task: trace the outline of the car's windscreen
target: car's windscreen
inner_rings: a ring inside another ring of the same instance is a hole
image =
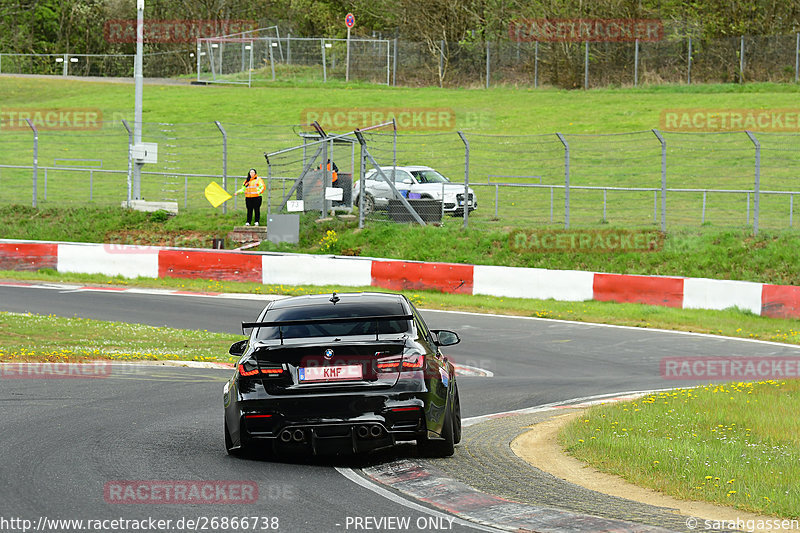
[[[378,334],[394,334],[410,332],[410,320],[393,320],[385,321],[366,320],[353,322],[288,325],[258,328],[256,334],[257,340],[278,339],[282,335],[284,339],[291,338],[324,337],[330,336],[339,337],[358,335],[375,335],[377,326]],[[270,322],[333,318],[386,316],[408,314],[398,302],[372,304],[358,303],[317,306],[302,306],[271,309],[261,321]]]
[[[432,170],[417,170],[411,171],[412,174],[416,179],[419,183],[446,183],[450,181],[447,178],[436,171],[431,169]]]

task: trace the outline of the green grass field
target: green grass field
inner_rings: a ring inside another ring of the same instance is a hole
[[[336,108],[395,107],[446,108],[489,112],[491,121],[480,124],[480,133],[512,134],[577,133],[615,133],[659,128],[661,109],[710,107],[731,109],[788,108],[796,107],[800,86],[768,83],[646,87],[581,91],[500,87],[489,90],[391,87],[356,84],[349,86],[333,84],[323,85],[265,87],[254,90],[241,87],[221,86],[145,85],[143,121],[194,124],[219,120],[224,124],[261,125],[289,125],[303,122],[303,110],[310,108]],[[0,100],[6,108],[99,108],[107,119],[113,120],[116,113],[132,119],[134,90],[133,84],[11,77],[1,76],[0,81]]]
[[[788,380],[784,382],[733,383],[655,393],[637,400],[592,408],[561,431],[560,440],[569,454],[603,471],[619,475],[631,482],[683,499],[707,501],[759,513],[787,518],[800,518],[797,505],[800,495],[796,481],[800,475],[800,426],[796,417],[783,415],[800,409],[800,380]]]
[[[398,164],[429,164],[457,181],[464,174],[464,146],[453,130],[464,129],[470,140],[470,178],[481,202],[472,223],[483,226],[564,224],[564,195],[561,189],[496,187],[492,183],[564,185],[564,149],[554,132],[564,132],[571,146],[571,186],[661,188],[661,146],[649,129],[659,128],[663,109],[791,109],[796,103],[800,85],[782,84],[666,86],[578,91],[505,87],[478,89],[401,88],[356,84],[306,82],[292,87],[283,82],[250,89],[239,86],[146,85],[144,93],[144,140],[159,143],[159,163],[145,168],[164,175],[143,177],[143,194],[146,199],[177,201],[181,208],[210,208],[201,193],[211,178],[174,176],[182,173],[220,175],[222,171],[222,136],[212,121],[219,120],[228,131],[228,172],[233,181],[254,166],[267,175],[262,154],[300,144],[296,129],[290,127],[327,111],[350,110],[446,109],[454,111],[455,121],[441,132],[400,127],[397,149]],[[0,77],[0,98],[4,109],[96,109],[106,121],[100,130],[40,132],[39,165],[53,167],[41,175],[38,199],[42,205],[117,205],[125,199],[128,135],[119,120],[132,118],[133,84]],[[667,133],[668,188],[753,189],[755,148],[743,133],[705,134]],[[599,226],[605,223],[657,228],[660,221],[660,193],[612,191],[600,191],[572,189],[570,218],[572,226]],[[704,218],[702,192],[672,192],[667,195],[667,228],[696,227],[702,223],[716,227],[745,227],[752,223],[754,200],[743,193],[708,194]],[[796,134],[761,134],[762,152],[761,189],[793,192],[800,169],[800,136]],[[25,125],[18,130],[0,129],[0,164],[31,164],[32,136]],[[31,202],[30,170],[0,168],[0,204]],[[787,195],[762,195],[760,224],[763,228],[786,229],[794,209]],[[296,180],[302,166],[300,152],[273,159],[272,176]],[[383,165],[392,163],[392,137],[387,134],[370,137],[370,151]],[[354,166],[350,149],[339,147],[335,156],[344,173]],[[272,205],[277,205],[287,182],[275,181]],[[94,174],[56,169],[67,166],[90,166],[98,169]],[[347,122],[339,130],[353,127]]]
[[[229,345],[242,337],[201,331],[180,330],[172,328],[120,323],[79,318],[70,318],[41,315],[0,312],[0,362],[79,362],[103,359],[117,361],[156,360],[231,361],[228,352]],[[37,339],[33,343],[29,339]]]

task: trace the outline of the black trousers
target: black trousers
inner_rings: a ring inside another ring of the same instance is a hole
[[[260,209],[262,202],[262,196],[256,197],[245,197],[247,212],[247,223],[250,224],[251,222],[260,223]],[[254,221],[252,220],[254,214]]]

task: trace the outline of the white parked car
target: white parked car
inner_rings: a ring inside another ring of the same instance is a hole
[[[444,212],[455,215],[463,213],[465,202],[463,184],[453,183],[440,173],[430,167],[423,166],[380,167],[386,177],[393,180],[394,186],[404,197],[411,198],[431,199],[442,201]],[[387,209],[389,199],[393,198],[393,192],[391,188],[374,168],[366,172],[365,181],[364,212],[369,213],[377,209]],[[466,202],[470,212],[477,208],[477,198],[474,192],[470,187],[468,198]],[[353,185],[354,206],[359,206],[360,182],[356,181]]]

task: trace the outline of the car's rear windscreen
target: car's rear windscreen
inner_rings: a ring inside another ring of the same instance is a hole
[[[286,325],[258,328],[256,335],[257,340],[279,339],[282,333],[283,339],[290,338],[325,337],[329,336],[338,337],[361,335],[374,335],[377,329],[377,334],[394,334],[410,332],[410,320],[388,320],[378,321],[366,319],[362,321],[339,323],[333,323]],[[349,318],[406,315],[407,313],[399,302],[382,302],[380,303],[344,303],[313,306],[308,305],[270,309],[261,321],[266,322],[274,322],[334,318]]]

